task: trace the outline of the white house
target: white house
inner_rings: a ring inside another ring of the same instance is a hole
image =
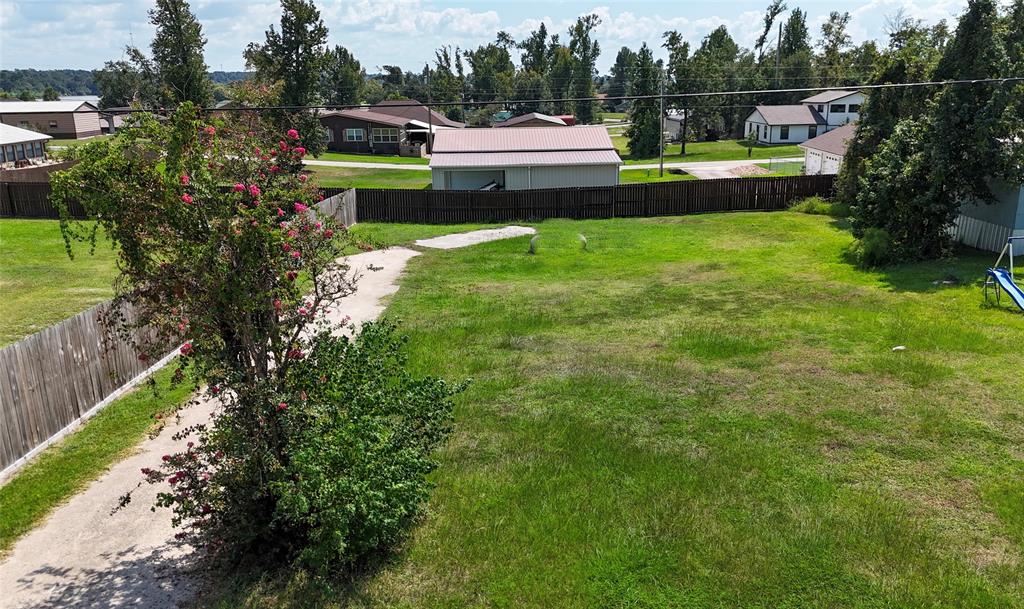
[[[51,139],[49,135],[0,123],[0,167],[8,168],[26,164],[36,164],[46,159],[46,142]]]
[[[780,105],[758,105],[745,120],[744,136],[755,134],[758,142],[768,144],[784,144],[801,143],[841,126],[855,122],[859,119],[860,108],[864,100],[864,95],[858,91],[829,91],[806,98],[800,104]]]
[[[837,128],[817,136],[798,145],[805,153],[804,171],[806,175],[837,174],[841,166],[849,142],[852,138],[857,127],[851,123]]]
[[[618,185],[619,181],[619,167],[622,163],[605,128],[600,126],[538,127],[524,129],[455,129],[436,133],[430,164],[433,190],[514,190],[546,188]]]
[[[855,122],[859,119],[860,109],[865,99],[865,95],[858,91],[835,90],[821,93],[801,100],[801,104],[812,107],[825,119],[826,131],[840,126]]]

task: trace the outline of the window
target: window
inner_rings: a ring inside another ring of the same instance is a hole
[[[49,124],[49,128],[53,129],[58,127],[58,125],[57,121],[53,120],[50,120],[48,124]]]
[[[808,127],[808,139],[813,138],[817,136],[817,127],[816,125],[812,125]]]
[[[835,113],[842,113],[846,112],[846,104],[831,104],[830,107],[830,112]]]
[[[4,145],[5,155],[5,162],[13,162],[15,159],[14,145]]]
[[[333,128],[327,128],[325,131],[325,142],[329,144],[334,142],[334,132]]]
[[[350,142],[365,141],[365,131],[360,128],[345,128],[345,141]]]
[[[859,113],[860,108],[860,104],[850,104],[848,107],[848,112],[853,113]]]
[[[766,137],[767,131],[767,126],[763,125],[761,127],[761,135],[762,139]]]
[[[824,106],[823,104],[819,104],[815,107],[818,112],[822,112],[824,110]]]
[[[780,127],[780,139],[785,140],[789,140],[789,128],[788,124]]]
[[[34,142],[35,154],[36,157],[44,157],[44,148],[42,142]]]
[[[16,144],[15,148],[18,160],[22,160],[25,159],[25,152],[23,144]]]
[[[374,128],[372,131],[373,143],[397,143],[399,140],[399,130],[396,128]]]

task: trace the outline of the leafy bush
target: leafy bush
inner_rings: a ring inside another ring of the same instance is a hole
[[[863,267],[872,268],[882,266],[895,262],[893,246],[891,237],[886,229],[870,228],[864,231],[863,236],[853,244],[851,252],[858,263]]]
[[[452,419],[452,396],[461,389],[434,378],[415,378],[405,370],[404,341],[391,322],[365,323],[356,338],[336,337],[326,330],[311,340],[312,351],[288,371],[283,383],[246,388],[246,393],[227,396],[216,427],[202,432],[199,441],[183,453],[168,456],[167,467],[146,472],[151,482],[169,481],[173,489],[159,494],[159,505],[172,508],[187,527],[181,538],[212,544],[213,548],[272,558],[294,558],[319,572],[350,564],[400,540],[410,524],[421,514],[430,486],[425,476],[437,466],[431,453],[448,435]]]
[[[448,433],[453,389],[437,379],[414,379],[406,372],[392,324],[368,325],[354,341],[332,337],[329,317],[357,287],[341,257],[348,247],[364,247],[340,224],[316,211],[319,191],[300,171],[305,150],[299,130],[278,131],[276,120],[248,110],[208,116],[186,103],[163,121],[144,114],[110,140],[85,145],[72,153],[79,163],[54,177],[54,195],[65,212],[62,224],[69,249],[77,239],[96,243],[96,230],[103,229],[118,248],[117,299],[133,303],[136,315],[106,320],[127,338],[139,326],[148,327],[150,339],[136,345],[140,359],[155,358],[180,343],[177,379],[193,378],[206,398],[221,401],[213,422],[182,431],[179,440],[190,440],[183,451],[167,455],[142,473],[149,483],[164,485],[156,505],[171,508],[179,538],[221,557],[252,555],[302,561],[322,571],[348,563],[394,542],[419,513],[429,491],[424,477],[435,465],[429,455]],[[67,202],[79,200],[97,221],[81,225],[66,217]]]

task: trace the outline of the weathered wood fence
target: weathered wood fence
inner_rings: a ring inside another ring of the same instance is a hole
[[[58,208],[50,201],[51,187],[49,182],[0,182],[0,217],[41,218],[56,219],[60,217]],[[71,202],[68,209],[73,217],[82,219],[87,216],[84,207],[77,202]]]
[[[475,223],[562,218],[576,219],[653,216],[735,211],[767,211],[784,209],[797,199],[809,196],[830,196],[834,189],[834,175],[677,181],[668,183],[643,183],[613,186],[488,192],[380,189],[356,189],[357,217],[361,221],[428,223]]]
[[[5,469],[86,415],[110,395],[153,365],[153,361],[141,362],[130,343],[103,327],[101,318],[114,305],[105,302],[0,350],[0,470]],[[135,321],[135,310],[126,306],[122,312],[128,322]],[[149,330],[141,329],[136,332],[136,341],[151,338]]]

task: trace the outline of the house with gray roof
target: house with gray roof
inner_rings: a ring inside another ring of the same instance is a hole
[[[856,125],[851,123],[832,130],[799,144],[800,148],[804,150],[805,154],[804,171],[805,175],[831,175],[838,174],[846,153],[848,143],[854,136]]]
[[[858,91],[834,90],[814,95],[802,100],[800,104],[778,105],[757,105],[745,121],[744,136],[754,135],[758,142],[766,144],[788,144],[801,143],[837,128],[857,121],[864,98],[864,94]]]

